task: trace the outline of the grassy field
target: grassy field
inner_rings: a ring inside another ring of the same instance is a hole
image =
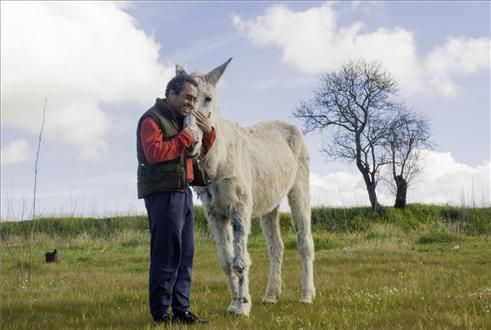
[[[201,316],[210,320],[210,325],[195,328],[226,329],[399,329],[491,329],[491,264],[490,209],[472,210],[412,205],[406,212],[389,209],[382,217],[371,217],[365,209],[317,209],[313,211],[314,235],[316,249],[315,276],[317,297],[313,305],[300,305],[300,268],[295,236],[288,222],[289,214],[282,214],[282,228],[285,250],[283,269],[283,295],[277,305],[261,305],[261,299],[266,286],[269,263],[265,241],[256,224],[249,242],[250,253],[253,261],[250,278],[253,307],[249,318],[234,317],[224,312],[230,300],[225,278],[220,268],[214,242],[208,235],[199,209],[197,213],[195,263],[193,276],[192,309]],[[32,283],[26,284],[19,280],[19,272],[27,268],[27,245],[25,235],[29,223],[0,223],[2,235],[0,287],[0,329],[153,329],[147,306],[147,284],[149,236],[145,218],[95,219],[37,219],[33,253]],[[44,253],[55,248],[60,252],[60,264],[44,264]],[[22,244],[22,265],[19,259]]]

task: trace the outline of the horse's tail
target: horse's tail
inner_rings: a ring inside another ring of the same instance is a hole
[[[293,126],[290,126],[291,133],[290,131],[289,139],[288,144],[289,142],[290,147],[294,153],[294,154],[298,155],[300,151],[301,146],[303,142],[303,139],[300,131],[297,127],[292,125]]]
[[[303,134],[298,127],[291,125],[290,128],[291,131],[289,140],[288,142],[293,152],[297,157],[299,161],[299,165],[303,167],[308,171],[310,163],[310,159],[308,150],[304,140]]]

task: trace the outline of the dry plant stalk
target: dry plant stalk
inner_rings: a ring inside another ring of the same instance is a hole
[[[29,260],[28,281],[31,282],[32,259],[32,248],[33,238],[35,223],[36,199],[37,183],[38,167],[38,163],[39,157],[43,131],[45,122],[46,114],[46,107],[48,98],[46,96],[43,109],[43,119],[40,131],[36,156],[34,172],[34,185],[33,198],[32,217],[32,221],[30,237],[30,245]]]

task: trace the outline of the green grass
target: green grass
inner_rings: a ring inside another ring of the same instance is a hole
[[[300,305],[300,261],[296,248],[296,238],[289,224],[289,214],[282,214],[282,228],[285,251],[283,269],[283,295],[277,305],[261,305],[261,299],[266,287],[269,263],[265,241],[255,223],[249,242],[249,249],[253,263],[250,273],[250,283],[253,305],[250,318],[236,318],[224,312],[230,300],[225,277],[220,268],[215,245],[206,231],[206,226],[197,219],[196,249],[192,295],[192,308],[197,314],[210,320],[210,326],[195,328],[226,329],[299,329],[364,328],[389,329],[407,328],[436,329],[491,329],[491,241],[488,235],[464,230],[467,221],[457,214],[458,226],[444,216],[436,220],[444,211],[418,206],[406,211],[413,224],[404,223],[404,213],[389,209],[383,217],[374,218],[351,210],[326,212],[331,218],[337,213],[339,223],[329,222],[313,224],[316,250],[315,273],[317,296],[313,305]],[[147,304],[147,292],[149,235],[145,217],[109,219],[44,219],[37,222],[33,251],[32,284],[24,285],[18,279],[19,244],[23,245],[23,266],[25,272],[27,265],[26,223],[0,224],[3,240],[0,255],[0,329],[152,329]],[[44,252],[57,248],[60,254],[60,264],[44,264]],[[334,225],[338,226],[336,230],[321,229]],[[360,223],[364,218],[368,224]]]

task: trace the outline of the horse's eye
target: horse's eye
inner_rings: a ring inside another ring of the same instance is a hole
[[[211,97],[207,96],[206,96],[204,100],[206,101],[204,102],[209,102],[213,99]]]

